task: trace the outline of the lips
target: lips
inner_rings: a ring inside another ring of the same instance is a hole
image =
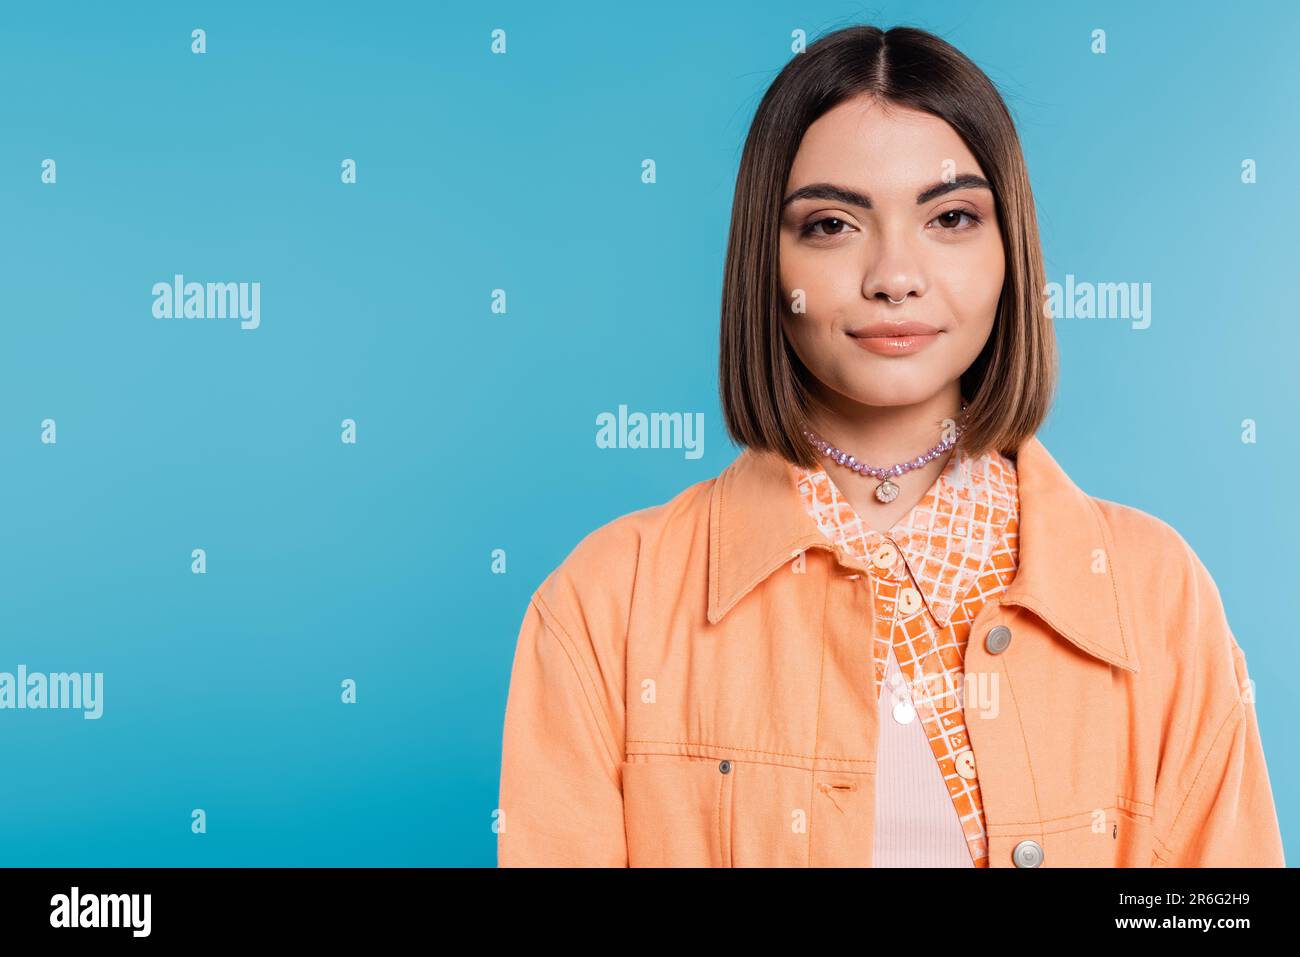
[[[874,323],[848,333],[857,347],[871,353],[883,356],[907,356],[920,352],[936,341],[941,330],[918,322]]]
[[[849,335],[858,338],[885,338],[898,339],[916,336],[926,336],[936,334],[941,330],[923,323],[911,321],[887,323],[883,322],[869,324],[858,329],[850,330]]]

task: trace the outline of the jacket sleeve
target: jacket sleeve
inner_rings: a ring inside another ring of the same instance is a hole
[[[628,866],[621,784],[621,745],[615,736],[591,644],[579,631],[565,626],[548,609],[543,598],[535,593],[524,616],[513,661],[504,725],[498,823],[498,866],[503,867],[597,867]]]
[[[1182,718],[1192,730],[1163,783],[1157,782],[1155,866],[1180,867],[1285,867],[1282,841],[1254,705],[1254,687],[1249,678],[1245,656],[1227,624],[1218,592],[1200,560],[1194,558],[1191,627],[1196,640],[1193,646],[1203,657],[1196,665],[1197,711]]]

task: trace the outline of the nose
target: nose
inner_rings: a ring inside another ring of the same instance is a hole
[[[866,298],[876,300],[888,309],[906,303],[908,297],[920,297],[925,291],[924,271],[920,252],[915,248],[913,238],[902,234],[901,227],[893,230],[883,226],[876,241],[871,247],[864,267],[863,293]]]

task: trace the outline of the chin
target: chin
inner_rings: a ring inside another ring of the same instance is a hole
[[[840,389],[841,394],[850,401],[875,408],[901,407],[917,404],[933,396],[939,389],[938,384],[933,388],[916,388],[915,384],[909,384],[907,388],[897,390],[883,389],[877,383],[869,387]]]
[[[864,376],[861,369],[854,370],[852,376],[839,377],[836,391],[854,402],[875,407],[903,406],[916,404],[932,397],[944,387],[948,380],[930,373],[921,376],[916,368],[899,370],[888,375]]]

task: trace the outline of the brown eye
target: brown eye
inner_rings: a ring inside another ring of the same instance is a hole
[[[943,229],[951,231],[960,231],[957,226],[960,222],[960,217],[965,216],[972,224],[963,228],[968,229],[973,228],[980,223],[980,218],[974,213],[968,210],[960,209],[952,209],[938,215],[933,222],[941,222]]]
[[[840,235],[847,223],[835,217],[826,217],[807,224],[801,231],[802,236],[816,235],[821,236],[831,236]],[[819,233],[814,231],[820,226],[827,226],[827,231]]]

